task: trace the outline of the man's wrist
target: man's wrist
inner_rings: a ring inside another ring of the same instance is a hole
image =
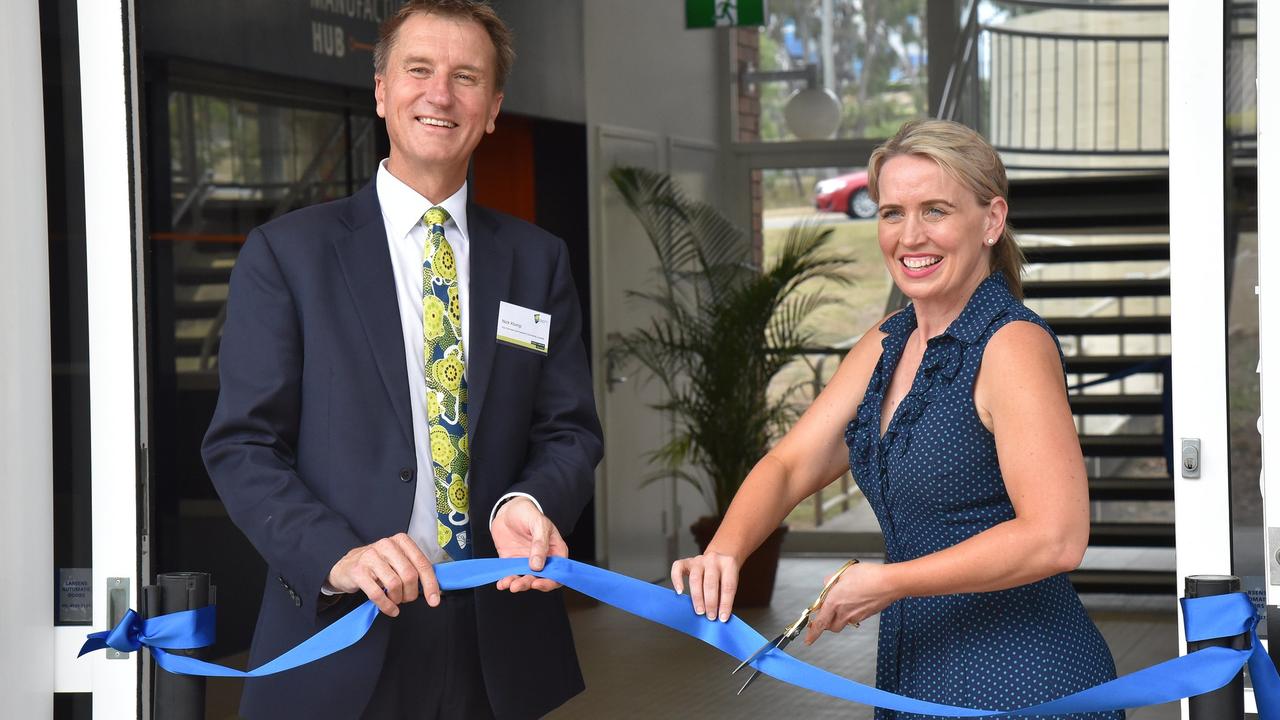
[[[543,512],[541,505],[534,496],[521,492],[511,492],[502,496],[495,504],[491,512],[489,522],[489,526],[491,527],[500,509],[509,502],[518,498],[524,498],[529,500],[537,509],[540,513]]]

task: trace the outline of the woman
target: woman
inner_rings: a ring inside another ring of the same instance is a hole
[[[870,192],[879,205],[878,240],[892,279],[912,303],[865,334],[800,421],[750,472],[705,553],[673,564],[672,583],[682,593],[686,574],[695,612],[724,621],[730,616],[740,564],[797,504],[850,468],[883,528],[887,563],[854,565],[845,572],[809,624],[806,643],[881,613],[876,684],[882,689],[925,700],[986,709],[1011,709],[1042,702],[1110,680],[1115,676],[1113,659],[1064,574],[1079,566],[1089,535],[1087,478],[1068,402],[1059,346],[1047,324],[1021,303],[1021,256],[1007,222],[1007,178],[998,154],[975,131],[956,123],[933,120],[908,123],[870,157]],[[1123,718],[1118,712],[1071,716],[1107,720]],[[876,720],[906,716],[877,708]]]

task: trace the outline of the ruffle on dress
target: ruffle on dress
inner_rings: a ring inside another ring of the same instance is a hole
[[[896,316],[885,322],[880,328],[890,333],[882,340],[883,351],[855,417],[846,428],[845,439],[851,451],[850,458],[856,477],[868,477],[869,472],[880,472],[884,467],[884,460],[889,457],[900,457],[909,451],[912,425],[923,415],[929,404],[939,398],[956,378],[964,364],[966,343],[947,333],[930,339],[912,388],[900,403],[883,437],[878,435],[886,385],[889,379],[885,377],[885,357],[891,353],[900,358],[908,337],[915,327],[913,307],[903,311],[911,316],[898,323]]]

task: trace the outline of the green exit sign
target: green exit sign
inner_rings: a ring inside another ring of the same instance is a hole
[[[745,26],[761,26],[765,24],[764,0],[686,0],[686,28],[697,28]]]

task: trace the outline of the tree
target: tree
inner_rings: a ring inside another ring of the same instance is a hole
[[[888,136],[904,120],[923,116],[927,111],[926,77],[923,72],[925,0],[834,0],[832,18],[835,91],[844,104],[844,121],[839,135],[846,137]],[[821,63],[822,0],[770,0],[766,27],[762,31],[759,68],[767,70],[797,69],[807,63]],[[785,131],[770,137],[770,133],[783,129],[765,120],[779,118],[789,92],[768,93],[761,89],[762,140],[784,140]]]

